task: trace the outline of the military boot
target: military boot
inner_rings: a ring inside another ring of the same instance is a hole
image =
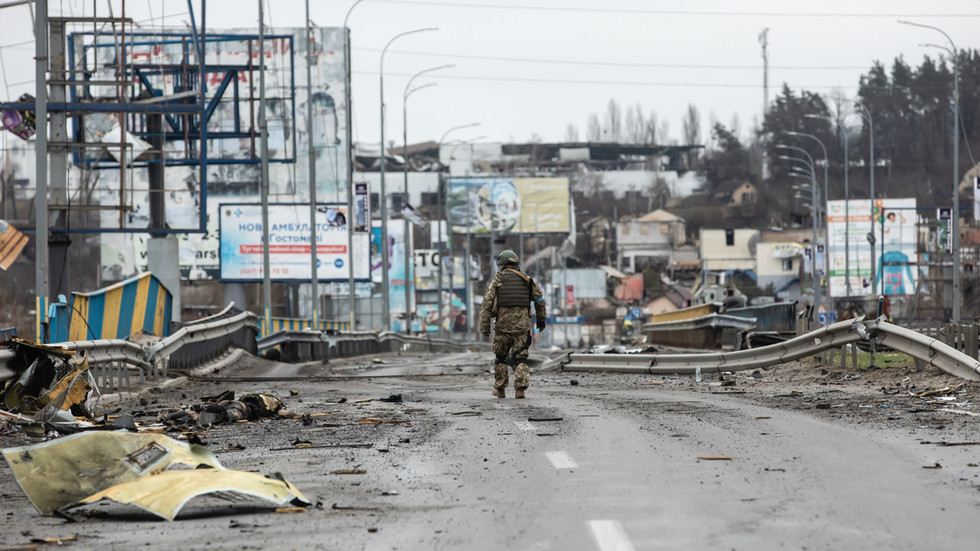
[[[493,391],[493,395],[499,398],[504,398],[506,397],[505,390],[503,389],[496,389],[496,387]]]
[[[517,389],[515,392],[515,398],[520,399],[526,398],[525,397],[524,390],[522,389]]]

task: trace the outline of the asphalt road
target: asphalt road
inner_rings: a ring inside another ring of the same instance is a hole
[[[32,537],[78,536],[71,549],[579,549],[584,550],[673,549],[975,549],[980,536],[980,467],[980,445],[924,446],[922,441],[980,442],[980,419],[965,416],[966,422],[921,426],[911,418],[883,424],[869,407],[866,417],[824,415],[771,398],[773,391],[698,385],[689,378],[601,374],[534,373],[527,400],[492,398],[489,358],[471,353],[450,356],[386,355],[379,364],[365,357],[326,366],[286,366],[250,361],[209,381],[192,382],[166,391],[143,394],[144,403],[123,404],[119,410],[146,414],[137,419],[148,424],[159,410],[199,402],[199,397],[226,389],[277,394],[293,412],[312,414],[312,425],[290,418],[197,429],[226,467],[266,473],[279,472],[319,506],[297,514],[278,514],[266,508],[231,507],[208,498],[190,503],[175,523],[162,520],[115,504],[94,505],[80,524],[38,515],[23,496],[6,467],[0,469],[0,535],[5,546],[27,544]],[[0,437],[0,446],[24,445],[24,438]],[[376,400],[401,394],[400,404]],[[296,440],[309,442],[313,447],[292,448]],[[271,373],[276,379],[251,380]],[[250,380],[221,379],[246,375]]]

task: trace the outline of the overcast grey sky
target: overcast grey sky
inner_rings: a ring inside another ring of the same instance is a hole
[[[482,126],[453,133],[451,138],[486,136],[485,141],[526,141],[536,134],[546,141],[562,141],[568,124],[573,124],[584,141],[589,114],[602,114],[612,98],[624,109],[637,104],[669,124],[669,139],[680,141],[683,115],[691,103],[699,109],[705,140],[712,118],[729,125],[737,119],[743,137],[758,123],[763,104],[763,73],[759,32],[769,28],[770,99],[776,95],[784,82],[792,88],[855,96],[859,76],[877,59],[889,66],[898,55],[917,66],[926,54],[936,58],[941,52],[922,43],[947,44],[941,33],[896,23],[904,19],[942,28],[961,49],[977,48],[980,0],[826,0],[822,2],[787,2],[783,0],[689,0],[685,2],[658,0],[364,0],[349,13],[353,56],[354,141],[379,141],[379,59],[382,48],[395,34],[431,26],[439,29],[398,38],[385,55],[384,86],[388,107],[386,139],[402,143],[402,92],[411,74],[447,63],[456,67],[418,78],[416,84],[437,83],[412,95],[408,104],[409,143],[438,139],[450,127],[478,121]],[[0,39],[10,100],[32,87],[33,69],[29,11],[24,6],[4,9],[5,36]],[[208,0],[207,23],[211,28],[257,27],[258,0]],[[151,17],[178,26],[189,20],[186,1],[133,0],[126,3],[126,14],[140,21]],[[279,0],[266,3],[267,24],[279,27],[304,25],[304,1]],[[311,17],[317,26],[341,26],[355,0],[319,0],[311,3]],[[52,12],[91,13],[91,0],[51,2]],[[113,9],[118,16],[122,4],[115,0]],[[100,11],[107,11],[105,0],[99,0]]]

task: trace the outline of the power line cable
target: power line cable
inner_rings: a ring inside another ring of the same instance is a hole
[[[593,80],[571,79],[553,79],[529,77],[477,76],[467,75],[439,75],[431,78],[436,79],[495,81],[528,82],[563,84],[614,85],[632,86],[712,88],[739,88],[752,89],[761,88],[762,84],[721,83],[661,82]],[[794,85],[792,89],[825,89],[829,90],[846,89],[858,89],[858,85],[846,86],[836,85]],[[355,71],[354,74],[361,75],[377,76],[377,72],[367,71]],[[386,76],[395,76],[410,77],[410,73],[386,73]]]
[[[461,59],[472,59],[476,60],[568,65],[589,66],[648,68],[697,69],[719,69],[750,70],[757,71],[762,69],[762,65],[711,65],[689,64],[645,63],[575,60],[543,59],[521,58],[497,56],[487,56],[401,50],[388,50],[392,53]],[[869,67],[861,66],[787,66],[770,66],[770,69],[787,70],[865,70]],[[354,48],[355,50],[373,52],[379,52],[382,50],[375,48]]]
[[[505,9],[527,11],[542,11],[599,14],[636,14],[670,16],[747,17],[775,17],[808,18],[820,17],[833,18],[851,17],[859,18],[978,18],[980,14],[974,13],[879,13],[857,12],[853,13],[839,12],[773,12],[751,11],[637,9],[604,7],[596,8],[561,6],[527,5],[485,3],[442,2],[427,0],[373,0],[373,3],[383,3],[399,5],[418,5],[447,8]]]

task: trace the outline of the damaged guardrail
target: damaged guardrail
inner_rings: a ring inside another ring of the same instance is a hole
[[[237,347],[253,353],[257,352],[256,336],[258,332],[258,315],[246,311],[229,317],[224,317],[183,327],[171,335],[144,348],[145,359],[152,367],[151,372],[164,378],[168,376],[169,369],[189,369],[215,359],[233,345]]]
[[[395,351],[424,352],[463,352],[473,348],[489,348],[489,343],[473,342],[458,342],[441,339],[433,339],[429,337],[414,336],[391,332],[386,332],[379,335],[380,350],[388,352]]]
[[[795,360],[863,341],[871,344],[873,351],[879,346],[886,346],[907,354],[952,375],[970,380],[980,380],[980,362],[934,338],[885,322],[883,317],[869,320],[861,318],[839,322],[783,342],[763,347],[731,352],[684,354],[570,354],[562,369],[575,372],[599,370],[616,372],[662,374],[693,374],[699,369],[703,373],[733,372],[767,367]]]
[[[383,352],[425,352],[429,353],[452,352],[463,352],[473,348],[485,348],[490,346],[486,343],[477,343],[457,342],[425,336],[415,336],[392,332],[375,333],[377,332],[326,333],[310,330],[283,330],[258,340],[258,351],[279,348],[279,359],[286,361],[299,361],[326,360],[331,357],[346,357]]]
[[[302,362],[329,358],[330,344],[324,333],[314,330],[305,329],[301,330],[282,330],[257,340],[257,351],[263,351],[278,347],[279,352],[278,359],[288,362]]]
[[[121,339],[99,339],[88,341],[73,341],[57,343],[51,345],[65,350],[83,353],[87,358],[90,369],[100,387],[109,388],[130,387],[131,383],[130,374],[135,371],[141,383],[145,381],[146,374],[152,366],[144,359],[144,349],[137,344]]]

